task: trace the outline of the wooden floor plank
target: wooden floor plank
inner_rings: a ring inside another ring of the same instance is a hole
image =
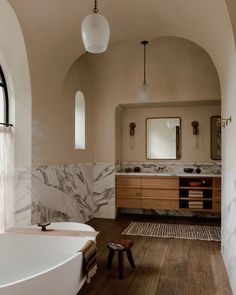
[[[168,247],[164,263],[156,294],[166,294],[166,295],[170,294],[183,295],[187,294],[187,289],[186,285],[187,281],[187,272],[189,240],[174,239],[168,239],[167,242]]]
[[[226,295],[230,295],[232,294],[228,287],[229,286],[229,282],[228,278],[226,274],[225,266],[224,265],[222,256],[220,252],[221,250],[217,242],[214,245],[214,251],[210,256],[210,262],[213,275],[214,283],[216,287],[216,291],[215,295],[222,295],[222,294]]]
[[[171,220],[171,218],[159,218],[144,216],[121,216],[115,220],[101,219],[93,219],[88,223],[100,232],[97,242],[98,271],[89,285],[86,283],[77,295],[121,295],[125,294],[132,295],[216,295],[230,295],[232,294],[220,251],[220,243],[194,240],[172,239],[167,239],[148,237],[121,235],[124,228],[128,226],[131,221],[138,221],[193,224],[215,225],[218,221],[210,220],[203,220],[205,221],[183,219]],[[113,264],[111,269],[107,269],[107,259],[108,255],[107,242],[121,237],[134,240],[134,244],[132,251],[136,268],[131,268],[126,256],[124,267],[124,279],[120,280],[118,276],[117,253],[114,255]]]
[[[207,294],[212,295],[216,294],[216,287],[214,283],[212,269],[211,270],[210,257],[211,254],[214,250],[214,242],[198,241],[192,241],[189,250],[188,278],[188,293],[193,295],[202,294]],[[218,243],[218,244],[220,248],[220,243]]]
[[[166,254],[167,246],[164,239],[147,238],[147,244],[148,250],[147,248],[145,252],[140,264],[138,266],[133,280],[128,289],[126,294],[131,295],[135,294],[140,295],[148,295],[155,294],[158,284]]]

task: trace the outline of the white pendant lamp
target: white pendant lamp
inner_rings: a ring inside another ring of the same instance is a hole
[[[81,26],[81,32],[82,38],[86,51],[87,51],[91,53],[101,53],[105,51],[106,51],[108,44],[110,35],[110,31],[109,24],[105,17],[98,13],[97,2],[97,0],[95,0],[94,3],[93,13],[84,18],[84,19]]]
[[[150,98],[150,88],[148,84],[147,85],[146,76],[146,45],[150,42],[146,41],[142,41],[141,43],[144,47],[144,79],[142,85],[141,85],[139,90],[138,97],[139,100],[144,102],[149,100]]]

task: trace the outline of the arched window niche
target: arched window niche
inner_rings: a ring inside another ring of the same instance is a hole
[[[0,66],[0,124],[8,126],[9,124],[9,106],[8,95],[7,86],[5,78],[1,65]]]
[[[82,150],[86,148],[85,145],[85,99],[83,94],[81,91],[77,91],[75,97],[75,149],[79,149]]]

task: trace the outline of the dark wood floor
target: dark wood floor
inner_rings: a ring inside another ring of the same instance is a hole
[[[213,220],[209,221],[196,219],[187,219],[153,218],[146,216],[141,217],[133,216],[121,216],[115,220],[101,219],[94,219],[88,223],[100,232],[97,243],[98,249],[98,272],[89,285],[85,284],[78,295],[90,295],[94,294],[103,295],[122,295],[124,294],[133,295],[225,295],[232,294],[220,251],[220,243],[193,240],[171,239],[154,238],[134,236],[123,236],[123,238],[130,238],[135,242],[132,251],[136,267],[136,269],[131,268],[125,256],[125,266],[124,279],[120,280],[118,277],[117,257],[114,257],[113,266],[111,270],[106,269],[108,250],[106,246],[107,242],[121,237],[121,232],[131,221],[138,220],[178,223],[205,224],[214,224],[218,221]]]

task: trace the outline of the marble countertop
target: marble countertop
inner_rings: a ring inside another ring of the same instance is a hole
[[[201,174],[193,173],[158,173],[138,172],[126,172],[128,173],[122,172],[117,172],[116,175],[125,176],[153,176],[166,177],[170,176],[183,177],[221,177],[221,175],[219,174],[207,174],[199,173]]]

